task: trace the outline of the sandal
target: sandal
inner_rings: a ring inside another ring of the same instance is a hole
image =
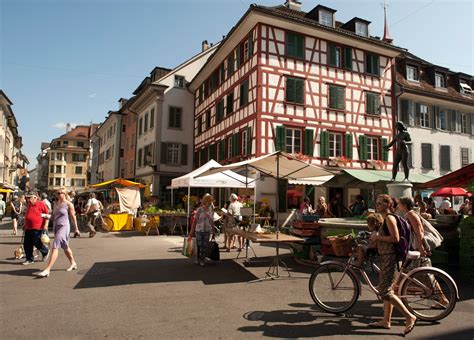
[[[390,329],[391,327],[390,325],[386,325],[381,322],[383,321],[379,321],[377,322],[373,322],[368,324],[368,327],[372,328],[383,329]]]

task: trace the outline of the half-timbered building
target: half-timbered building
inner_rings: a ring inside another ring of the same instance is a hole
[[[344,24],[335,20],[336,10],[319,5],[307,13],[301,10],[299,1],[287,1],[285,5],[270,7],[252,5],[221,43],[219,47],[190,84],[191,90],[195,92],[194,160],[197,167],[212,158],[222,163],[234,162],[243,158],[256,157],[280,150],[308,158],[313,164],[359,168],[386,167],[392,159],[383,148],[392,137],[396,102],[393,95],[395,57],[403,50],[389,43],[370,36],[369,22],[360,18],[355,18]]]

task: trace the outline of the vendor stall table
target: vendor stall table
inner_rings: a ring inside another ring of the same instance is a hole
[[[108,214],[108,217],[111,218],[114,223],[111,231],[121,231],[132,230],[133,223],[133,217],[131,214],[127,213],[119,213],[115,214]]]

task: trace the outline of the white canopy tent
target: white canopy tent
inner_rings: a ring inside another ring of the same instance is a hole
[[[249,170],[256,170],[267,176],[274,177],[277,181],[281,179],[294,180],[311,179],[314,181],[316,177],[327,176],[332,176],[333,173],[319,166],[312,165],[304,161],[298,159],[289,154],[282,151],[278,151],[267,155],[244,161],[224,166],[211,168],[207,171],[202,173],[200,176],[207,176],[231,170],[238,171],[245,171],[247,175]],[[279,243],[277,242],[276,252],[277,252],[275,261],[276,273],[275,277],[279,277],[278,266],[279,268]],[[277,226],[276,231],[277,240],[279,236],[278,208],[276,211]],[[277,197],[280,196],[278,185],[277,187]]]
[[[187,174],[172,180],[171,185],[172,190],[176,188],[184,187],[188,187],[188,197],[190,197],[190,191],[191,187],[218,188],[254,188],[255,184],[254,179],[250,179],[246,177],[229,170],[215,173],[205,176],[201,175],[211,169],[216,169],[223,166],[211,158],[207,163]],[[189,223],[190,209],[190,201],[188,198],[187,205],[187,213],[188,221]],[[188,225],[186,229],[190,229]]]

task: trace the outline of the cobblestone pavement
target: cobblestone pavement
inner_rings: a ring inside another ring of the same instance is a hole
[[[78,239],[71,239],[71,245],[79,266],[78,271],[66,272],[68,263],[64,254],[60,253],[58,261],[49,278],[37,279],[31,274],[42,269],[46,265],[40,262],[25,267],[13,258],[13,250],[20,241],[21,236],[12,236],[10,222],[5,220],[0,225],[0,327],[3,339],[23,339],[41,336],[50,339],[95,339],[102,338],[121,339],[182,339],[186,338],[209,339],[232,339],[272,337],[277,338],[365,338],[382,339],[399,337],[403,329],[403,318],[396,312],[391,330],[367,329],[366,324],[379,318],[382,313],[381,305],[369,291],[365,288],[359,301],[346,315],[330,315],[322,312],[313,304],[308,291],[308,279],[312,268],[295,263],[285,248],[282,256],[291,271],[291,278],[285,277],[277,280],[254,283],[247,282],[264,276],[270,257],[276,253],[274,247],[253,245],[261,261],[249,267],[244,266],[242,259],[236,259],[237,252],[221,252],[222,261],[200,267],[180,254],[183,238],[178,236],[147,236],[134,232],[98,234],[92,240],[84,235]],[[452,338],[473,340],[474,290],[472,284],[460,280],[461,298],[452,314],[438,324],[418,323],[410,337],[435,339]]]

